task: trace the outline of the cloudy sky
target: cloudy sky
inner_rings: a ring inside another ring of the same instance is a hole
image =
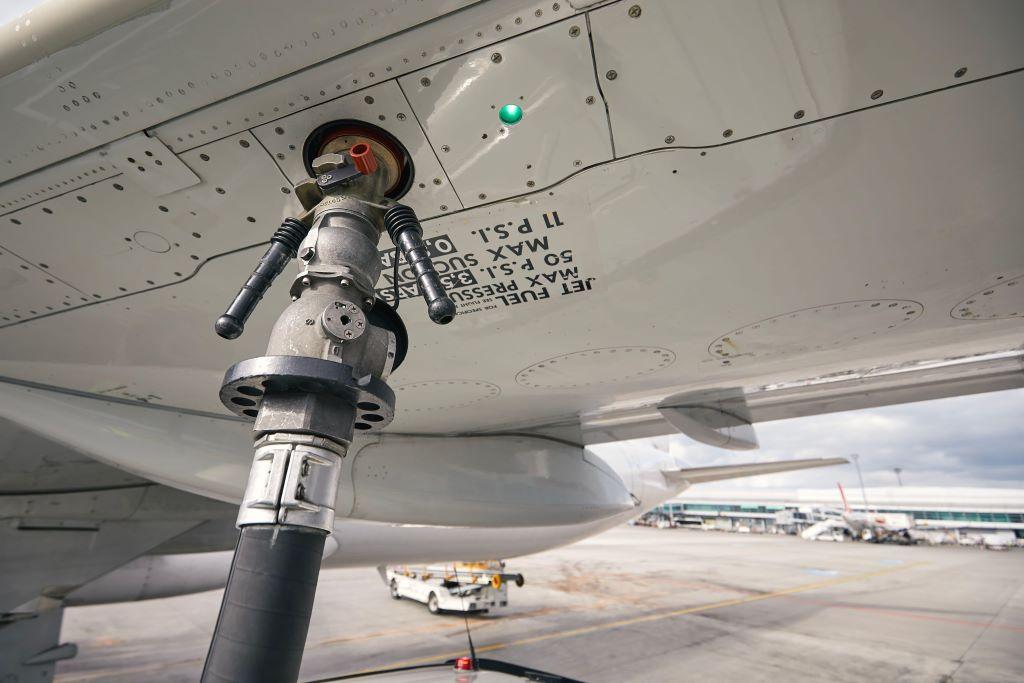
[[[894,467],[904,468],[901,475],[905,486],[964,486],[1024,488],[1024,389],[757,424],[756,428],[761,446],[758,451],[732,452],[698,444],[684,437],[678,437],[678,452],[691,467],[747,461],[840,456],[859,453],[866,486],[896,486]],[[843,466],[714,483],[714,489],[799,488],[829,488],[839,481],[850,489],[858,483],[854,466]]]
[[[0,0],[0,25],[5,24],[17,18],[25,12],[40,4],[43,0]]]

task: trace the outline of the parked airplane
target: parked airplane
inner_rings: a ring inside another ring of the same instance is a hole
[[[46,561],[10,560],[6,573],[49,564],[26,598],[15,581],[5,611],[68,591],[224,516],[206,497],[238,505],[241,536],[228,589],[225,603],[207,665],[207,680],[295,680],[321,556],[335,545],[342,561],[396,562],[416,524],[444,537],[444,561],[461,555],[475,526],[507,545],[466,559],[512,555],[542,547],[540,527],[566,542],[627,518],[663,490],[716,473],[606,462],[586,449],[592,444],[677,433],[732,450],[757,447],[754,425],[760,421],[1022,386],[1023,148],[1024,6],[1017,2],[834,0],[811,4],[681,1],[365,0],[289,4],[260,0],[48,0],[0,29],[0,86],[4,140],[0,160],[0,415],[10,433],[47,452],[80,455],[115,468],[90,485],[65,472],[13,489],[6,535]],[[32,532],[36,496],[49,496],[49,522]],[[274,609],[294,613],[293,627],[275,630]],[[294,257],[296,276],[270,287]]]
[[[837,482],[837,486],[843,506],[841,510],[829,508],[815,510],[816,515],[823,518],[800,533],[803,538],[809,540],[842,540],[842,537],[851,537],[862,540],[873,541],[889,541],[907,543],[912,541],[911,532],[914,526],[914,517],[908,513],[885,512],[873,511],[865,504],[864,510],[853,510],[848,503],[842,484]]]
[[[837,483],[843,506],[842,518],[850,530],[856,537],[866,540],[877,540],[896,539],[910,541],[910,531],[914,524],[913,517],[906,513],[879,512],[868,509],[857,511],[851,510],[841,483]]]

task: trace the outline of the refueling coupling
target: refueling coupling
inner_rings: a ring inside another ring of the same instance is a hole
[[[422,230],[413,211],[386,198],[391,181],[388,163],[379,163],[369,143],[361,142],[316,158],[312,164],[316,176],[296,185],[295,192],[306,211],[299,217],[287,219],[271,239],[271,246],[214,329],[229,340],[238,337],[254,308],[289,261],[298,256],[301,268],[290,286],[291,301],[273,327],[265,356],[238,362],[227,371],[219,394],[223,404],[237,414],[254,420],[255,453],[237,521],[241,533],[202,680],[207,681],[297,681],[325,539],[333,529],[335,501],[343,463],[355,432],[371,432],[389,425],[395,414],[395,397],[386,380],[402,361],[407,345],[406,330],[396,312],[374,294],[383,266],[377,243],[386,230],[410,268],[426,301],[431,319],[440,324],[450,323],[456,312],[422,243]]]

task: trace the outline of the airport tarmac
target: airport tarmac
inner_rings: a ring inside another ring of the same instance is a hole
[[[971,548],[808,542],[798,538],[623,526],[569,547],[510,561],[507,569],[525,574],[524,588],[510,587],[510,606],[498,614],[469,617],[478,656],[514,662],[586,681],[944,681],[1022,681],[1024,672],[1024,551],[987,551]],[[392,600],[375,569],[326,570],[321,577],[300,680],[308,681],[357,671],[453,658],[467,653],[462,615],[431,616],[419,602]],[[62,640],[78,643],[79,657],[59,664],[57,681],[168,682],[197,681],[219,605],[219,590],[191,596],[116,605],[67,609]]]

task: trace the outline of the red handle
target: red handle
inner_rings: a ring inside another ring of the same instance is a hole
[[[349,154],[356,168],[361,174],[368,175],[376,171],[378,166],[377,160],[368,144],[364,143],[358,143],[349,150]]]

